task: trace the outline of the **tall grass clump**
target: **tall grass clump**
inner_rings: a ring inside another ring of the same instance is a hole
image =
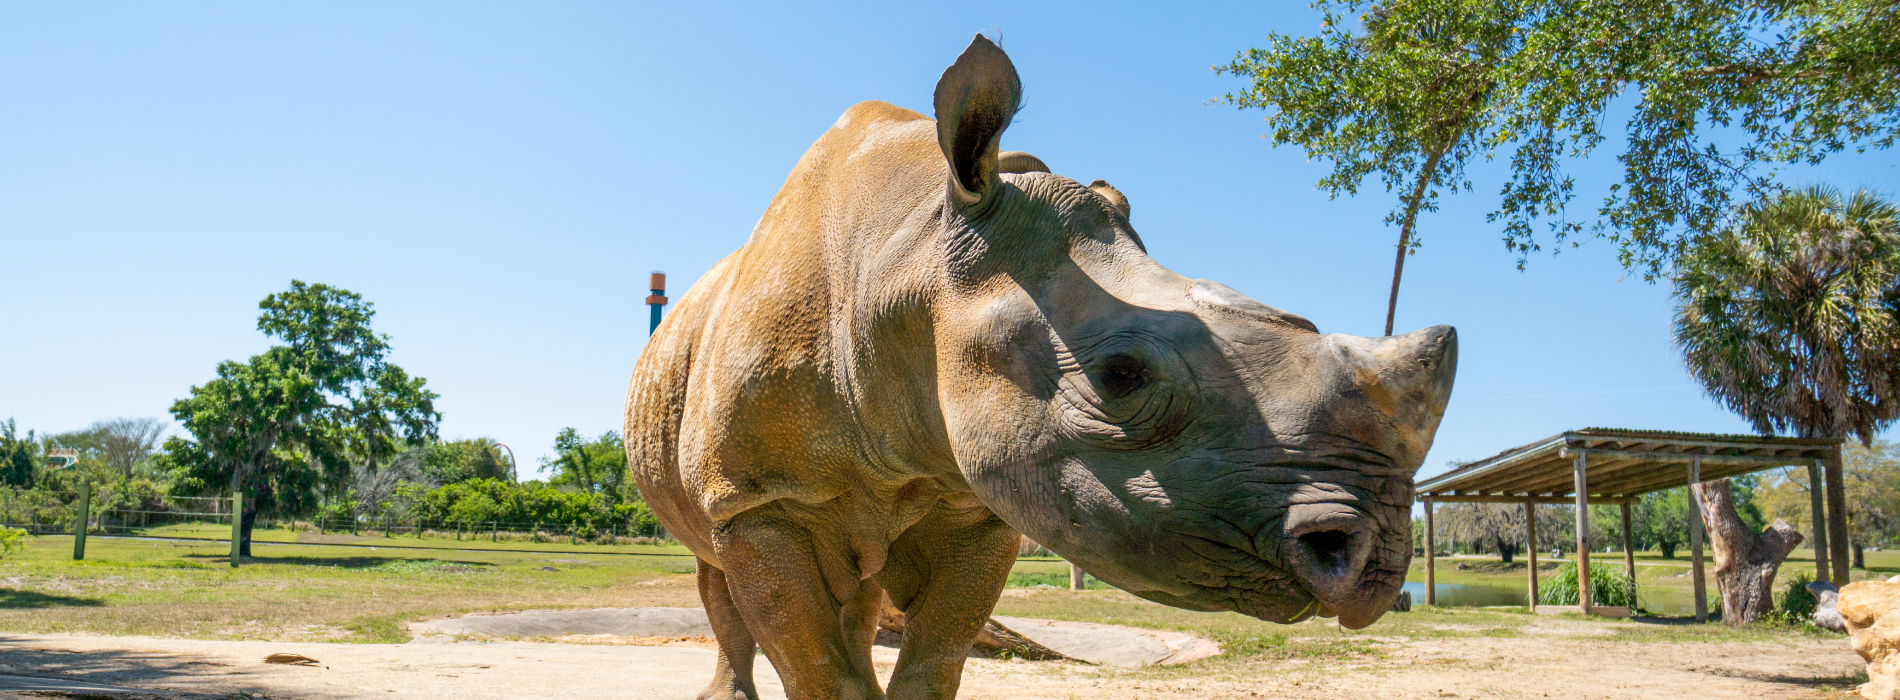
[[[1803,621],[1811,619],[1818,606],[1818,600],[1806,587],[1812,580],[1812,575],[1805,571],[1798,571],[1788,577],[1788,587],[1780,602],[1778,610],[1785,618]]]
[[[26,530],[4,526],[0,526],[0,560],[14,552],[24,548],[28,535]]]
[[[1638,608],[1635,582],[1623,570],[1609,566],[1591,567],[1592,604],[1596,606],[1627,607],[1633,611]],[[1538,604],[1554,606],[1577,605],[1579,601],[1577,568],[1574,564],[1566,564],[1539,583]]]

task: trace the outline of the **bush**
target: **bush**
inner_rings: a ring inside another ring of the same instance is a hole
[[[1817,599],[1806,587],[1812,580],[1812,575],[1805,571],[1798,571],[1789,577],[1788,588],[1781,601],[1778,612],[1788,619],[1805,621],[1811,619],[1818,605]]]
[[[1635,582],[1621,569],[1610,566],[1596,566],[1591,568],[1592,604],[1598,606],[1624,606],[1634,611],[1638,609]],[[1538,605],[1565,606],[1574,606],[1579,604],[1577,569],[1574,564],[1566,564],[1539,584]]]
[[[23,548],[29,534],[24,530],[0,525],[0,558],[4,558],[8,555]]]
[[[617,525],[634,530],[656,526],[657,520],[644,503],[638,501],[614,503],[603,495],[564,490],[533,482],[520,484],[490,479],[476,479],[438,487],[416,495],[408,515],[430,521],[471,525],[491,521],[514,523],[541,523],[549,527],[568,529],[604,529]]]

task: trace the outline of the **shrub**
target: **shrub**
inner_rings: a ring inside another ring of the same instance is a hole
[[[23,548],[25,545],[28,534],[25,530],[4,526],[0,526],[0,558],[4,558],[8,555]]]
[[[1782,598],[1778,611],[1789,619],[1805,621],[1811,619],[1818,605],[1817,599],[1806,587],[1812,580],[1812,575],[1805,571],[1798,571],[1789,577],[1787,591]]]
[[[1623,570],[1610,566],[1591,567],[1592,604],[1599,606],[1625,606],[1633,611],[1638,608],[1634,581]],[[1567,564],[1540,582],[1538,600],[1539,605],[1561,606],[1566,605],[1574,606],[1579,603],[1577,570],[1575,564]]]

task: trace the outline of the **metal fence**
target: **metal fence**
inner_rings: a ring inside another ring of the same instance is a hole
[[[658,524],[471,521],[406,517],[394,513],[381,515],[335,514],[310,518],[281,518],[259,513],[254,529],[285,530],[323,535],[343,535],[477,540],[617,544],[657,543],[671,538]],[[209,539],[228,539],[231,522],[231,499],[214,497],[130,496],[103,490],[93,492],[85,532],[106,535],[172,536],[202,538],[207,532],[218,535]],[[76,534],[82,504],[79,492],[29,489],[0,489],[0,525],[22,529],[37,535]]]

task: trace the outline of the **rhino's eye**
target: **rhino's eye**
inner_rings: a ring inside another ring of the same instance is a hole
[[[1139,390],[1148,383],[1147,371],[1143,361],[1130,355],[1118,354],[1105,359],[1100,372],[1100,379],[1106,398],[1113,399],[1122,398]]]

